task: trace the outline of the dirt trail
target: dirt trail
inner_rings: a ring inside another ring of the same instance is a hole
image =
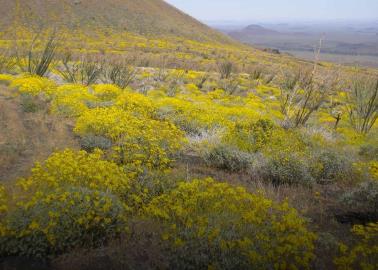
[[[0,181],[5,182],[28,174],[31,168],[36,161],[42,161],[48,157],[53,151],[66,148],[77,148],[78,145],[72,132],[72,126],[67,120],[47,114],[45,110],[32,113],[26,113],[22,108],[19,97],[13,97],[8,88],[4,86],[0,86]]]

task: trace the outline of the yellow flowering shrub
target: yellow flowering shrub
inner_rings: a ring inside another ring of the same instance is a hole
[[[94,102],[98,101],[97,97],[89,93],[88,88],[84,86],[80,85],[72,84],[67,84],[58,87],[55,92],[54,97],[51,103],[51,110],[53,113],[69,117],[76,117],[78,116],[88,109],[88,102]]]
[[[355,245],[351,247],[341,244],[340,247],[341,257],[335,258],[334,262],[338,269],[347,270],[359,269],[368,270],[378,269],[378,223],[372,223],[365,226],[361,225],[357,225],[353,227],[352,232],[360,239]]]
[[[154,105],[150,99],[143,95],[138,93],[134,93],[130,91],[126,90],[122,93],[122,94],[118,96],[115,102],[115,105],[120,108],[131,113],[137,115],[135,116],[140,115],[150,117],[154,116],[155,113],[157,108]]]
[[[378,181],[378,161],[374,160],[373,161],[365,162],[362,161],[354,163],[353,165],[355,170],[358,172],[360,176],[370,178],[370,179]]]
[[[102,246],[108,240],[127,230],[126,220],[127,214],[123,203],[119,198],[108,191],[98,191],[83,187],[65,186],[58,189],[47,189],[35,192],[30,198],[28,194],[21,200],[17,201],[17,206],[10,210],[3,218],[0,225],[3,229],[0,236],[0,256],[10,256],[14,255],[21,256],[46,258],[47,255],[56,255],[77,248]]]
[[[13,75],[5,74],[0,74],[0,83],[4,83],[8,84],[11,83],[14,78],[14,76]]]
[[[133,202],[139,201],[136,194],[130,193],[132,182],[130,178],[121,167],[114,163],[103,159],[103,153],[98,150],[91,154],[81,151],[66,150],[52,154],[43,164],[36,163],[29,178],[22,178],[17,181],[18,191],[8,197],[11,206],[0,221],[0,254],[5,256],[14,255],[37,257],[43,257],[49,254],[56,254],[71,250],[77,247],[92,247],[101,245],[127,229],[126,220],[130,214],[133,206]]]
[[[21,187],[23,191],[37,191],[46,188],[58,189],[63,186],[67,185],[81,187],[79,186],[87,187],[94,190],[110,191],[121,196],[126,196],[130,189],[130,176],[125,173],[123,169],[113,162],[109,161],[103,159],[103,151],[97,150],[90,154],[84,151],[76,151],[68,149],[63,151],[54,153],[43,163],[37,163],[33,169],[30,177],[26,178],[22,178],[17,181],[17,185]]]
[[[92,135],[101,136],[111,139],[114,145],[113,149],[117,155],[117,159],[120,163],[131,166],[139,171],[143,171],[144,168],[151,169],[162,169],[167,167],[171,161],[170,157],[178,151],[185,141],[182,132],[169,122],[159,121],[144,117],[138,118],[131,113],[115,107],[109,108],[99,108],[86,111],[78,119],[74,130],[78,135],[83,136],[90,134]]]
[[[116,99],[122,92],[123,90],[120,88],[114,85],[110,84],[100,84],[96,85],[93,85],[93,91],[95,96],[99,98],[99,100],[104,101],[108,101]]]
[[[185,85],[186,90],[190,92],[191,93],[200,93],[199,88],[197,87],[198,86],[192,83],[188,84]]]
[[[56,84],[52,81],[46,78],[41,77],[37,76],[26,75],[21,77],[20,77],[13,80],[10,86],[18,89],[20,93],[25,94],[29,94],[33,96],[42,95],[40,94],[45,95],[48,97],[52,95],[55,92],[56,88]]]
[[[159,109],[159,113],[163,118],[168,119],[185,131],[191,133],[197,133],[202,129],[211,129],[217,127],[229,128],[234,126],[235,122],[252,121],[261,118],[262,113],[260,109],[253,106],[249,107],[238,98],[230,95],[222,95],[217,89],[215,93],[211,92],[207,94],[197,94],[193,93],[185,94],[179,94],[174,97],[162,96],[155,96],[150,98],[156,99],[156,105]]]
[[[369,169],[370,175],[371,175],[373,179],[378,181],[378,161],[374,160],[376,161],[371,161],[369,164]]]
[[[154,220],[165,224],[161,237],[163,241],[170,243],[171,247],[170,267],[174,269],[192,268],[201,269],[209,268],[220,269],[291,269],[308,268],[313,256],[315,235],[307,230],[305,221],[300,217],[295,209],[289,207],[287,203],[278,204],[271,201],[258,194],[252,194],[240,187],[233,187],[225,183],[219,183],[210,179],[181,183],[175,190],[155,198],[146,206],[144,213],[145,218]]]
[[[229,132],[226,136],[225,140],[232,145],[236,146],[241,150],[245,151],[252,152],[256,151],[264,147],[269,142],[271,138],[273,133],[274,125],[272,121],[268,120],[261,119],[251,123],[237,123]]]
[[[298,132],[294,130],[285,130],[277,127],[272,133],[268,144],[267,144],[261,149],[266,159],[260,171],[264,180],[268,180],[275,185],[287,184],[294,185],[310,185],[314,183],[314,179],[311,168],[313,160],[311,155],[309,154],[308,147]]]

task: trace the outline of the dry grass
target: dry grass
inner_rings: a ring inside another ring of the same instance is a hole
[[[54,150],[66,148],[78,148],[78,145],[72,133],[72,128],[69,121],[48,115],[44,110],[32,113],[25,112],[21,106],[20,97],[14,97],[9,88],[0,85],[0,181],[7,182],[16,178],[27,174],[35,161],[42,161],[48,157]]]

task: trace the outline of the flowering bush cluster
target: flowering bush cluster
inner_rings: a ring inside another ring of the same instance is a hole
[[[154,118],[156,113],[157,108],[155,106],[151,100],[147,97],[141,94],[125,90],[122,94],[118,96],[115,102],[115,105],[120,108],[126,111],[130,112],[136,116],[142,116]]]
[[[1,256],[18,255],[33,257],[42,257],[64,253],[76,248],[89,248],[101,246],[123,234],[130,232],[129,220],[134,218],[156,222],[164,229],[160,239],[168,249],[164,251],[172,268],[190,267],[241,268],[257,267],[263,269],[293,267],[307,267],[313,257],[313,248],[314,234],[307,230],[305,221],[287,203],[277,204],[259,195],[250,194],[244,189],[217,182],[211,179],[180,183],[176,189],[166,190],[149,201],[143,200],[144,193],[138,186],[138,182],[120,166],[113,162],[105,160],[102,151],[96,150],[90,154],[83,151],[66,150],[52,154],[43,164],[36,163],[29,178],[22,178],[17,181],[18,190],[6,195],[5,189],[0,188],[0,252]]]
[[[335,263],[338,269],[350,270],[355,269],[362,269],[364,270],[377,269],[378,265],[378,223],[372,223],[365,226],[361,225],[357,225],[353,227],[352,232],[358,237],[359,241],[353,246],[349,247],[343,244],[340,245],[341,256],[335,259]]]
[[[5,207],[1,199],[1,209],[6,212],[2,216],[0,224],[1,231],[0,240],[1,246],[0,251],[1,255],[19,255],[35,257],[42,257],[48,254],[57,254],[71,250],[77,247],[94,247],[104,244],[108,240],[127,230],[127,218],[135,202],[138,201],[136,193],[131,194],[132,179],[125,173],[123,169],[114,163],[103,159],[103,153],[98,150],[92,154],[88,154],[84,151],[64,150],[66,151],[55,153],[42,164],[37,164],[32,170],[31,176],[17,181],[18,190],[9,198]]]
[[[56,87],[55,83],[48,79],[37,76],[25,75],[20,77],[16,78],[13,79],[10,86],[18,89],[20,93],[27,94],[29,94],[33,96],[44,95],[48,97],[53,94],[53,93],[56,88]]]
[[[163,169],[167,167],[171,160],[171,155],[180,149],[184,141],[182,132],[171,123],[143,117],[136,117],[131,113],[115,107],[110,108],[100,108],[89,110],[84,113],[78,118],[75,129],[76,133],[82,136],[89,134],[105,137],[111,139],[114,145],[113,149],[116,154],[116,160],[123,164],[132,166],[138,170],[151,169]]]
[[[153,199],[145,208],[144,214],[145,218],[158,221],[165,225],[161,237],[171,245],[169,257],[172,268],[181,269],[189,265],[197,269],[211,268],[218,269],[284,269],[307,268],[314,255],[313,254],[315,235],[307,230],[305,221],[299,217],[298,213],[286,203],[276,204],[260,195],[251,194],[242,188],[236,188],[224,183],[219,183],[211,179],[205,179],[179,184],[178,188]]]
[[[88,88],[84,86],[80,85],[72,84],[67,84],[58,87],[54,93],[54,97],[51,103],[51,111],[56,114],[69,117],[76,117],[80,115],[88,109],[88,102],[96,102],[97,100],[96,96],[90,94]]]
[[[227,134],[226,139],[227,142],[238,147],[241,150],[249,152],[254,152],[258,150],[263,148],[267,144],[268,144],[271,138],[273,133],[274,125],[272,121],[260,119],[256,122],[250,123],[240,123],[236,124],[234,128]]]

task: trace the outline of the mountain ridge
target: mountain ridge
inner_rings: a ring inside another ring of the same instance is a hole
[[[87,32],[102,32],[109,31],[120,32],[127,31],[133,33],[149,36],[167,36],[171,35],[201,41],[205,40],[230,43],[237,42],[202,23],[162,0],[77,0],[0,0],[0,25],[2,29],[10,29],[16,21],[24,26],[37,28],[48,27],[65,27],[69,29],[83,29]]]

